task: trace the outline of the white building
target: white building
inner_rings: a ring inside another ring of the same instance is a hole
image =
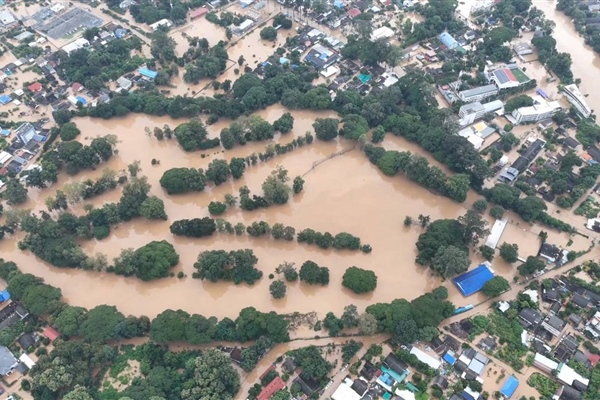
[[[232,30],[234,34],[238,35],[242,35],[243,34],[254,25],[254,21],[250,19],[245,19],[239,26],[235,26]]]
[[[436,370],[441,366],[441,362],[437,359],[430,355],[424,352],[418,348],[414,346],[410,349],[410,354],[412,354],[416,356],[418,360],[426,364],[433,369]]]
[[[54,3],[50,8],[52,11],[58,14],[59,13],[65,9],[65,7],[63,4],[59,3]]]
[[[161,27],[165,27],[169,28],[173,25],[172,24],[168,19],[162,19],[150,25],[150,26],[154,32],[155,31],[157,30]]]
[[[498,88],[492,84],[483,86],[458,92],[458,96],[462,102],[470,102],[479,101],[492,96],[498,94]]]
[[[495,222],[485,243],[485,246],[495,249],[497,246],[506,227],[507,223],[507,218],[497,219]]]
[[[352,388],[353,381],[348,378],[346,378],[338,387],[335,391],[331,396],[331,400],[360,400],[362,396],[355,392]]]
[[[579,112],[581,114],[587,119],[592,113],[592,111],[585,101],[583,96],[578,88],[575,84],[572,84],[564,86],[563,91],[564,95],[566,96],[568,100]]]
[[[69,55],[73,52],[80,49],[87,47],[90,45],[89,41],[84,38],[79,38],[74,41],[60,48],[64,51]]]
[[[557,363],[542,355],[543,354],[536,353],[535,357],[534,358],[533,366],[549,374],[554,370],[558,369],[558,363]]]
[[[5,9],[0,11],[0,22],[3,26],[8,28],[17,23],[16,19],[13,14],[9,11]]]
[[[558,371],[556,376],[557,380],[562,383],[569,386],[573,386],[574,380],[579,382],[587,387],[589,384],[589,379],[583,377],[578,373],[570,367],[563,363],[558,365],[557,371]]]
[[[371,41],[374,41],[382,39],[386,39],[390,38],[394,36],[394,32],[391,28],[387,27],[384,26],[373,31],[371,37]]]
[[[496,113],[503,114],[503,104],[501,100],[496,100],[483,104],[478,101],[461,106],[459,111],[460,123],[461,126],[465,126],[473,123],[478,120],[482,118],[487,114],[495,112]]]
[[[555,113],[561,109],[560,104],[556,101],[549,101],[538,95],[538,96],[533,97],[534,102],[533,106],[526,107],[522,107],[513,111],[512,116],[515,120],[516,123],[538,122],[544,119],[552,117]]]

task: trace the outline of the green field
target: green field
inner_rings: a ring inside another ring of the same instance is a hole
[[[522,70],[518,69],[512,69],[511,71],[520,83],[524,83],[529,81],[530,79]]]

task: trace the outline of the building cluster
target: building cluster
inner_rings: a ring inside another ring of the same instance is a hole
[[[41,332],[23,332],[19,334],[15,342],[7,346],[0,346],[0,378],[6,385],[11,385],[26,374],[36,363],[29,354],[43,336],[51,341],[55,340],[59,334],[52,328],[48,327]],[[24,323],[28,321],[30,317],[28,310],[20,303],[12,300],[10,294],[7,290],[0,291],[0,331],[14,327],[18,323]],[[0,386],[0,394],[5,392]]]
[[[544,280],[541,289],[529,289],[522,293],[530,298],[530,304],[536,304],[540,307],[524,307],[518,313],[518,322],[524,329],[521,341],[535,353],[532,365],[559,384],[559,389],[555,396],[558,400],[579,400],[589,385],[589,379],[585,377],[574,366],[574,362],[589,370],[597,365],[600,356],[592,353],[581,345],[581,340],[576,337],[582,335],[595,342],[600,338],[600,312],[592,313],[588,319],[589,312],[600,307],[600,295],[583,288],[574,280],[564,275],[556,279]],[[516,304],[501,301],[498,306],[501,312],[505,313]],[[547,309],[546,313],[541,309]],[[557,253],[556,248],[553,253]]]
[[[45,118],[33,123],[26,122],[17,127],[12,133],[10,129],[2,129],[2,136],[7,137],[13,136],[9,147],[6,150],[0,151],[0,175],[7,173],[17,174],[19,172],[35,168],[39,168],[33,161],[34,157],[38,154],[43,144],[48,138],[50,134],[49,129],[42,128],[49,120]],[[0,188],[6,183],[0,182]]]

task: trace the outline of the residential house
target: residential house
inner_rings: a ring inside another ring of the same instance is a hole
[[[289,374],[293,373],[296,369],[297,367],[292,357],[287,357],[284,362],[282,366],[283,369]]]
[[[19,363],[10,350],[5,346],[0,346],[0,376],[5,376],[11,374],[16,367]]]
[[[573,369],[564,363],[558,364],[556,377],[558,381],[564,384],[572,387],[576,389],[581,388],[582,390],[586,390],[589,384],[589,379],[583,377]]]
[[[132,86],[133,85],[132,81],[124,77],[121,77],[117,79],[117,83],[120,89],[128,91]]]
[[[15,135],[23,145],[27,145],[32,139],[33,141],[35,134],[36,136],[36,131],[34,127],[31,123],[27,122],[20,125],[15,131]]]
[[[542,328],[551,334],[556,337],[560,335],[566,324],[563,320],[554,315],[549,315],[546,319],[542,324]]]
[[[25,350],[29,349],[29,348],[34,346],[36,342],[36,339],[33,333],[29,332],[21,335],[17,340],[17,341],[22,349]]]
[[[582,393],[573,388],[569,386],[563,385],[561,389],[559,389],[558,400],[580,400],[582,397]]]
[[[561,253],[561,249],[557,246],[546,242],[544,242],[539,249],[538,256],[543,258],[547,260],[552,263],[555,263],[559,258]]]
[[[240,348],[236,347],[232,349],[232,350],[230,353],[230,359],[235,363],[239,365],[240,364],[242,360],[242,355],[241,357],[242,351]]]
[[[266,386],[263,389],[257,397],[257,400],[268,400],[277,392],[286,387],[286,383],[282,379],[281,377],[277,376]]]
[[[541,313],[537,310],[530,308],[525,308],[519,312],[518,317],[519,315],[519,323],[526,329],[532,329],[538,326],[542,321],[543,317]]]
[[[589,299],[578,293],[575,293],[572,298],[570,302],[582,308],[586,308],[590,305]]]

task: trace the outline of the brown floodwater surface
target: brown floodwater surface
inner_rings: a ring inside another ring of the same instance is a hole
[[[459,217],[477,197],[472,192],[464,206],[434,194],[402,177],[386,177],[357,149],[328,160],[311,170],[314,163],[354,144],[343,140],[327,143],[317,142],[249,168],[241,179],[197,193],[168,197],[159,185],[159,180],[165,170],[174,167],[206,168],[211,159],[241,157],[264,150],[266,143],[253,143],[224,152],[219,150],[192,153],[184,153],[175,141],[159,141],[145,133],[145,129],[168,124],[172,127],[185,121],[131,114],[124,118],[108,120],[81,118],[74,120],[82,131],[82,141],[88,142],[96,135],[114,134],[119,137],[118,154],[98,170],[71,177],[62,174],[59,182],[50,189],[30,190],[31,199],[26,208],[45,209],[43,201],[70,180],[99,176],[103,167],[120,170],[135,160],[141,161],[142,172],[152,185],[151,193],[164,199],[169,221],[159,222],[139,219],[117,226],[107,240],[82,242],[86,254],[105,253],[111,260],[125,248],[136,248],[154,240],[167,240],[176,247],[181,260],[174,272],[185,271],[186,279],[170,278],[149,282],[97,272],[60,269],[42,262],[29,252],[18,251],[16,238],[0,242],[1,257],[17,262],[22,270],[43,277],[49,284],[59,287],[70,304],[91,308],[99,304],[113,304],[126,314],[154,316],[166,309],[183,309],[189,312],[221,317],[235,317],[242,308],[252,306],[264,311],[274,310],[281,313],[317,311],[321,316],[330,311],[340,313],[346,305],[353,303],[361,309],[376,302],[388,302],[397,298],[412,299],[442,284],[449,287],[451,300],[460,305],[476,302],[476,296],[465,300],[452,285],[432,275],[428,268],[415,265],[415,243],[423,230],[418,226],[403,227],[404,216],[430,215],[432,219]],[[213,200],[222,200],[226,193],[236,193],[242,185],[247,185],[253,193],[261,193],[261,183],[279,163],[288,169],[290,177],[305,174],[305,192],[291,198],[288,204],[250,212],[234,209],[227,211],[223,217],[232,223],[265,220],[271,225],[278,222],[300,229],[308,228],[335,233],[345,231],[356,235],[374,248],[371,254],[348,251],[321,250],[317,247],[265,238],[240,237],[224,234],[202,239],[175,237],[169,233],[169,224],[178,219],[208,216],[207,205]],[[264,278],[252,286],[224,282],[214,283],[192,279],[193,264],[201,251],[216,249],[234,250],[251,247],[259,260],[257,267],[264,273]],[[289,284],[286,298],[274,301],[270,296],[268,275],[283,261],[295,262],[298,268],[307,259],[330,268],[330,283],[326,288],[297,283]],[[350,265],[373,270],[378,275],[378,287],[372,294],[356,295],[341,287],[341,276]],[[293,133],[276,139],[286,143],[309,130],[315,118],[334,116],[331,112],[294,111],[295,123]],[[522,222],[506,240],[519,243],[522,256],[536,254],[539,241],[536,235]],[[384,143],[386,148],[420,153],[439,165],[417,146],[389,134]],[[97,207],[108,201],[117,201],[121,191],[117,189],[87,202]],[[278,105],[257,113],[272,122],[287,111]],[[230,121],[221,121],[208,127],[210,137],[216,136]],[[511,277],[514,267],[498,265],[498,273]],[[160,166],[150,166],[152,158],[160,159]],[[72,211],[81,214],[83,204],[78,204]],[[568,239],[556,236],[558,244],[564,245]]]

